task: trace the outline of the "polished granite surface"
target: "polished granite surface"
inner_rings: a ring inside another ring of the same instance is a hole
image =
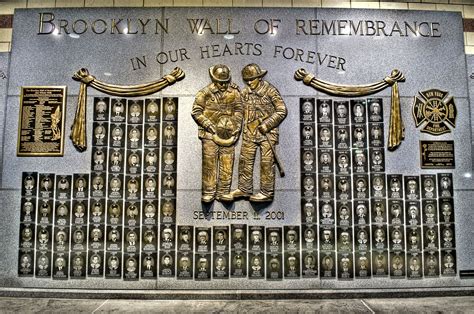
[[[38,299],[22,298],[0,298],[0,313],[51,313],[55,312],[92,313],[124,312],[143,313],[183,313],[183,309],[193,313],[225,313],[229,312],[248,313],[351,313],[428,313],[436,312],[441,313],[447,312],[464,313],[474,312],[474,297],[462,297],[383,299],[343,299],[321,300],[279,300],[257,301],[182,301],[164,300],[160,301],[96,299],[92,300],[80,299],[54,299],[42,298]]]

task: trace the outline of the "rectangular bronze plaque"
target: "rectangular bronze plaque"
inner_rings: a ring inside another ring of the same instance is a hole
[[[420,152],[421,168],[426,169],[455,169],[455,164],[454,141],[420,141]]]
[[[32,86],[30,87],[22,87],[21,91],[18,140],[17,145],[17,156],[64,156],[64,136],[66,93],[66,86]]]

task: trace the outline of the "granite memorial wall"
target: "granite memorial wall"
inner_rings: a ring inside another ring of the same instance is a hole
[[[471,203],[474,199],[471,110],[460,13],[403,11],[320,9],[273,9],[173,8],[101,9],[30,9],[15,11],[12,52],[0,60],[4,76],[0,106],[3,145],[0,199],[2,204],[0,277],[4,287],[44,287],[130,289],[235,289],[406,288],[473,285],[462,273],[474,269],[474,252]],[[86,117],[78,135],[85,135],[86,143],[71,142],[71,125],[80,126],[80,117]],[[142,92],[151,85],[159,92]]]

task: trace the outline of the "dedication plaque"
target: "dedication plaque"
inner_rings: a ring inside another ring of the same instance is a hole
[[[454,141],[420,141],[420,152],[421,168],[426,169],[455,169]]]
[[[17,156],[64,156],[64,127],[66,96],[66,86],[32,86],[30,87],[22,87],[21,91],[18,140],[17,147]]]

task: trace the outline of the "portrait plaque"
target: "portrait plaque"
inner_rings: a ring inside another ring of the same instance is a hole
[[[314,121],[315,117],[314,108],[315,110],[315,99],[313,98],[300,98],[300,120],[303,121]]]
[[[178,256],[177,258],[178,262],[177,279],[192,279],[193,277],[193,261],[192,252],[190,251],[181,251],[183,252],[178,251]]]
[[[232,278],[246,277],[247,273],[247,263],[246,259],[247,255],[247,225],[243,224],[231,224],[231,262],[230,266],[231,272],[230,274]]]
[[[32,198],[22,198],[21,203],[21,214],[20,221],[23,222],[27,223],[31,223],[35,221],[36,207],[36,199]]]
[[[122,264],[121,261],[121,257],[122,257],[120,253],[112,252],[106,252],[105,269],[105,278],[108,279],[120,279],[121,277],[121,268]]]
[[[439,192],[438,192],[440,197],[447,197],[452,198],[453,196],[453,184],[452,186],[453,179],[452,174],[448,173],[442,173],[438,174],[438,182],[439,182],[438,186]]]
[[[212,255],[210,254],[196,254],[195,259],[196,260],[195,265],[195,280],[200,281],[210,280],[211,278],[211,263]]]
[[[352,228],[344,227],[337,227],[337,237],[336,241],[337,245],[337,251],[340,252],[344,253],[352,251],[352,240],[353,236],[352,232]]]
[[[317,117],[317,121],[320,123],[331,123],[332,121],[332,114],[333,116],[332,109],[332,100],[330,99],[318,99],[317,102],[317,110],[318,108]]]
[[[391,174],[387,176],[388,187],[389,193],[388,195],[389,199],[400,199],[404,197],[403,190],[403,180],[402,175],[392,174]]]
[[[408,262],[407,268],[408,266],[407,273],[408,279],[422,279],[423,273],[422,274],[423,266],[423,262],[422,255],[418,253],[412,253],[407,255],[407,264]]]
[[[379,122],[383,121],[383,105],[382,107],[383,100],[380,98],[368,98],[367,101],[368,112],[369,122]]]
[[[353,268],[353,257],[352,253],[338,253],[338,272],[337,276],[339,280],[349,280],[353,279],[354,275]]]
[[[146,253],[142,253],[141,275],[141,279],[156,279],[157,277],[156,267],[157,263],[157,253],[153,252],[149,253],[144,252]],[[126,270],[128,274],[135,274],[138,270],[138,265],[137,258],[132,256],[126,259],[125,264],[126,262]]]
[[[213,251],[216,252],[224,252],[228,251],[229,247],[229,230],[228,226],[214,226],[213,231],[214,236],[213,243]]]
[[[86,277],[86,252],[71,252],[71,258],[70,277],[73,279],[85,279]]]
[[[124,240],[124,251],[127,253],[133,254],[134,253],[138,253],[140,245],[140,238],[139,236],[140,232],[139,228],[124,228],[123,234]]]
[[[181,251],[192,251],[193,249],[193,235],[194,231],[193,226],[178,226],[178,250]]]
[[[123,275],[123,280],[130,281],[134,281],[138,280],[139,275],[138,268],[138,264],[137,260],[139,259],[139,255],[137,254],[124,254],[122,261],[123,265],[122,269]],[[152,267],[146,263],[144,263],[146,264],[141,266],[146,269],[147,267],[151,269]]]
[[[393,278],[401,278],[401,279],[405,278],[406,273],[405,268],[405,257],[404,252],[391,252],[390,255],[391,262],[390,269],[390,277]]]
[[[88,277],[102,277],[103,275],[103,264],[104,252],[102,251],[89,251],[88,254],[88,263],[89,261],[88,270]]]
[[[388,274],[388,255],[387,251],[373,251],[372,254],[372,267],[373,277],[386,277]]]
[[[306,250],[310,251],[318,249],[317,248],[317,226],[315,225],[305,225],[302,229],[302,241],[303,249]],[[332,245],[333,239],[333,231],[331,228],[330,233],[329,239],[326,244],[328,245]],[[331,227],[326,227],[329,228]]]
[[[432,251],[424,254],[424,277],[427,278],[433,277],[434,278],[439,277],[439,253],[435,251]]]
[[[327,252],[322,252],[320,256],[321,274],[321,279],[328,279],[335,278],[336,274],[335,256],[334,252],[329,251]]]
[[[160,251],[160,263],[159,267],[160,271],[159,273],[160,277],[171,277],[171,278],[175,277],[175,252],[173,251],[162,251],[164,250]]]
[[[299,226],[284,226],[284,231],[283,235],[284,241],[284,266],[285,264],[284,272],[284,278],[300,278],[300,251],[299,253],[300,245],[300,241],[299,237],[300,233],[300,229]]]
[[[19,126],[17,148],[17,156],[64,156],[64,135],[66,95],[66,86],[33,86],[31,87],[22,87],[21,92],[20,103]]]
[[[370,252],[362,251],[358,252],[356,252],[355,257],[355,274],[356,278],[366,278],[366,279],[371,277],[371,263]]]
[[[369,221],[369,205],[368,200],[358,200],[354,202],[354,210],[355,222],[362,225],[367,224]]]
[[[282,255],[280,254],[268,254],[266,255],[267,263],[267,280],[281,280],[282,278]]]
[[[347,101],[335,101],[334,103],[335,117],[335,123],[339,125],[348,125],[350,121],[349,120],[349,102]]]
[[[248,270],[249,272],[249,279],[263,279],[264,277],[265,264],[263,261],[263,253],[259,252],[249,252],[248,262],[249,264]]]
[[[228,252],[216,251],[218,252],[214,252],[214,255],[213,260],[214,258],[213,277],[215,279],[228,279],[229,277],[229,270],[228,272],[229,267],[228,263],[229,259],[229,254]]]
[[[301,162],[301,168],[305,170],[303,171],[310,172],[314,172],[316,169],[317,160],[316,153],[314,148],[306,147],[301,149],[301,153],[302,157]]]
[[[52,275],[53,279],[66,280],[68,279],[68,253],[54,253],[53,258],[53,273]]]
[[[316,278],[318,275],[318,271],[317,252],[309,251],[305,252],[303,252],[303,261],[302,266],[303,268],[302,273],[302,277],[305,278]]]
[[[384,132],[383,123],[369,123],[369,128],[368,132],[369,138],[369,146],[374,147],[383,147],[384,145]]]
[[[175,243],[176,227],[175,225],[165,224],[161,224],[160,227],[160,244],[161,250],[167,251],[172,250],[174,250],[176,245]]]
[[[350,129],[348,125],[336,125],[334,128],[335,141],[335,145],[336,149],[342,149],[342,150],[351,148],[350,147]]]
[[[34,247],[34,242],[35,226],[32,224],[20,224],[20,239],[19,241],[21,250],[22,249],[33,249]]]
[[[444,276],[456,276],[457,271],[456,260],[456,251],[454,250],[444,250],[442,251],[441,252],[441,275]]]
[[[84,251],[84,254],[87,249],[86,244],[87,228],[88,227],[84,225],[80,225],[75,227],[72,231],[72,235],[71,236],[72,240],[71,249],[74,251]]]
[[[109,115],[109,108],[110,98],[106,97],[98,97],[94,98],[94,107],[93,120],[96,121],[108,121]]]
[[[44,278],[51,277],[51,252],[49,251],[43,251],[39,254],[37,254],[36,261],[36,267],[35,276],[38,278]]]
[[[389,223],[393,225],[402,225],[404,222],[404,204],[402,200],[394,200],[390,199],[388,202]]]
[[[282,233],[282,229],[279,227],[270,227],[266,229],[266,272],[268,280],[282,280],[282,249],[283,247],[282,242],[283,238]]]
[[[404,229],[399,226],[390,226],[389,229],[389,236],[390,240],[389,241],[390,249],[393,251],[400,251],[404,250],[404,245],[405,241],[404,236]]]
[[[359,251],[365,251],[369,250],[371,243],[369,226],[365,226],[364,225],[360,226],[355,227],[355,249]],[[366,270],[368,269],[363,268]]]

